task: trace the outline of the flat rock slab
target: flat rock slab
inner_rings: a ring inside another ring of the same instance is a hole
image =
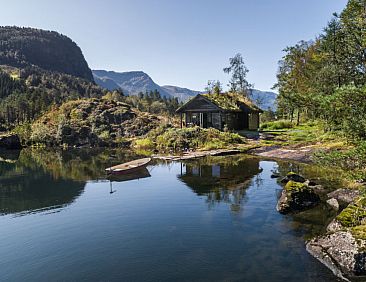
[[[271,146],[267,147],[263,147],[258,149],[254,149],[250,151],[250,153],[259,156],[269,158],[274,158],[292,160],[303,162],[310,162],[310,158],[313,152],[314,152],[314,148],[310,147],[302,147],[294,149],[289,148],[285,148],[277,146]]]
[[[219,150],[215,150],[198,152],[193,152],[185,153],[182,155],[157,155],[151,156],[156,159],[173,161],[184,160],[195,159],[204,157],[209,156],[218,156],[233,155],[241,153],[241,151],[239,150],[234,149],[230,150],[223,149]]]

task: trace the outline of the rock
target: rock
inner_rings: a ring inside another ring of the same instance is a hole
[[[326,195],[330,198],[335,198],[337,201],[347,205],[355,201],[360,195],[360,191],[359,190],[345,189],[341,189],[338,189]]]
[[[281,196],[277,204],[277,210],[281,213],[286,214],[292,212],[302,211],[315,206],[320,202],[319,196],[314,192],[312,188],[308,187],[306,184],[293,181],[289,181],[284,188],[281,194]]]
[[[307,251],[333,271],[333,273],[339,277],[348,281],[345,277],[363,276],[366,275],[366,251],[365,253],[366,240],[357,238],[355,236],[351,231],[336,231],[338,232],[315,238],[308,242],[306,247]]]
[[[290,181],[296,182],[303,183],[306,181],[305,178],[295,173],[291,172],[289,172],[286,177],[281,180],[281,183],[286,183]]]
[[[326,227],[327,232],[334,232],[339,231],[343,229],[344,229],[344,228],[340,222],[336,219],[333,219],[327,227],[327,229]]]
[[[326,202],[330,207],[337,211],[339,210],[339,205],[338,201],[334,198],[330,198],[332,199],[328,199]]]
[[[0,138],[0,148],[9,149],[21,149],[22,147],[20,140],[17,134],[7,134],[5,135],[1,135]]]
[[[308,186],[316,186],[319,185],[315,182],[311,180],[306,181],[308,182]]]
[[[274,173],[269,177],[274,178],[279,178],[280,176],[280,174],[278,173]]]

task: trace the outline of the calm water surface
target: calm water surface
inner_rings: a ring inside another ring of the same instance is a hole
[[[125,177],[106,179],[103,170],[106,166],[135,158],[131,153],[120,151],[92,151],[44,152],[24,150],[18,154],[0,153],[0,280],[7,281],[336,281],[332,273],[306,252],[303,241],[321,232],[329,217],[324,206],[295,216],[284,216],[276,212],[275,207],[281,188],[276,179],[269,178],[273,171],[286,172],[293,170],[314,178],[330,178],[329,174],[316,167],[266,161],[247,156],[218,157],[179,163],[154,163],[136,176],[140,178],[130,180]],[[336,185],[334,179],[327,179],[328,184]]]

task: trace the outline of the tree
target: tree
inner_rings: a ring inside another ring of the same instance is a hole
[[[249,71],[247,67],[245,65],[242,55],[239,53],[234,56],[234,57],[229,59],[229,67],[224,68],[223,71],[226,73],[231,75],[231,78],[228,85],[230,87],[230,91],[235,92],[237,92],[245,96],[249,96],[249,89],[253,87],[253,85],[248,82],[246,78],[247,74]]]
[[[206,87],[205,88],[205,92],[206,90],[207,94],[221,94],[222,92],[222,86],[220,81],[218,80],[209,80]]]

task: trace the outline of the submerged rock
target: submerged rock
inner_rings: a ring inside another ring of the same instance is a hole
[[[277,211],[284,214],[292,212],[302,211],[315,206],[320,202],[319,196],[315,193],[313,189],[305,184],[293,181],[289,181],[286,185],[283,190],[280,198],[277,204]]]
[[[5,135],[1,135],[0,138],[0,148],[11,149],[21,149],[22,147],[20,140],[17,134],[7,134]]]

